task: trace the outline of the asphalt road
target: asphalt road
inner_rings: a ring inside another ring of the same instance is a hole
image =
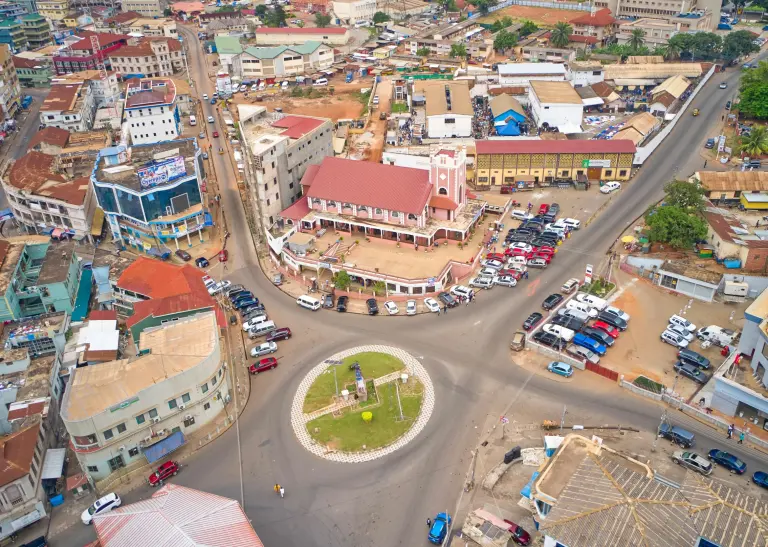
[[[514,289],[481,293],[474,303],[441,316],[373,317],[322,311],[314,313],[302,309],[270,283],[260,271],[228,156],[212,155],[230,228],[230,280],[248,285],[260,297],[279,326],[290,326],[295,336],[279,346],[280,365],[275,371],[252,378],[251,398],[240,421],[244,478],[244,508],[266,546],[295,547],[378,547],[426,545],[424,520],[439,510],[453,510],[461,491],[471,448],[476,445],[487,415],[509,405],[511,415],[519,408],[548,410],[565,403],[574,415],[591,416],[600,423],[632,425],[648,432],[656,429],[662,409],[650,401],[610,388],[591,390],[594,380],[584,373],[583,382],[561,383],[514,366],[507,346],[510,335],[543,298],[570,277],[581,275],[587,262],[598,266],[616,237],[651,204],[662,197],[662,186],[676,174],[686,177],[704,164],[699,152],[707,136],[715,134],[725,101],[737,84],[737,71],[716,75],[692,105],[702,111],[699,117],[685,116],[665,142],[601,216],[567,242],[551,268],[534,274],[528,282]],[[333,352],[369,342],[397,345],[421,359],[435,384],[436,407],[428,426],[412,443],[385,458],[363,464],[336,464],[312,456],[296,442],[288,416],[296,387],[305,373]],[[186,468],[173,482],[237,499],[240,495],[237,431],[233,428],[187,461]],[[197,92],[211,94],[213,90],[197,45],[188,59]],[[697,433],[700,450],[723,445],[722,436],[703,426],[672,414],[674,420]],[[94,538],[93,531],[78,524],[51,541],[51,545],[81,545]],[[748,447],[733,451],[746,461],[750,470],[768,469],[768,459]],[[127,504],[152,494],[143,487],[125,496]],[[286,487],[286,499],[279,499],[271,490],[276,481]],[[180,26],[187,44],[196,44],[195,34]],[[718,89],[719,82],[729,81],[729,92]]]

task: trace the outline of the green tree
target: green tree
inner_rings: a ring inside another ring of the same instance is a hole
[[[566,47],[570,41],[570,38],[573,32],[573,27],[569,24],[565,22],[558,22],[551,31],[550,40],[553,46],[560,48]]]
[[[701,217],[674,206],[663,206],[652,209],[646,216],[646,225],[650,228],[649,237],[651,242],[666,243],[681,249],[690,249],[696,241],[703,239],[707,233],[707,225]]]
[[[351,284],[351,279],[349,275],[345,270],[341,270],[334,275],[333,280],[335,288],[342,290],[346,290]]]
[[[680,33],[669,38],[666,48],[667,54],[666,58],[671,59],[681,58],[685,55],[689,56],[693,48],[693,38],[692,34]]]
[[[235,8],[231,5],[223,5],[225,6],[221,6],[216,9],[216,12],[234,12]]]
[[[504,51],[515,46],[518,41],[518,37],[516,33],[510,32],[506,30],[499,31],[494,39],[493,45],[495,50],[500,51]]]
[[[632,30],[630,34],[630,38],[628,43],[630,47],[633,51],[636,51],[643,47],[645,43],[644,39],[646,34],[642,29],[638,28]]]
[[[316,26],[319,28],[325,28],[330,24],[331,20],[331,16],[326,14],[316,13],[314,18]]]
[[[386,293],[386,286],[384,282],[382,281],[376,281],[373,285],[373,287],[372,287],[376,294],[381,295]]]
[[[679,44],[675,43],[670,39],[666,45],[662,46],[663,50],[663,57],[667,60],[674,60],[679,58],[681,54],[681,50]]]
[[[757,69],[751,69],[743,73],[741,77],[739,110],[746,115],[754,118],[763,119],[768,118],[768,62],[760,62]]]
[[[482,15],[487,15],[492,7],[496,5],[496,0],[472,0],[472,3],[478,10]]]
[[[722,39],[719,35],[709,32],[698,32],[692,35],[693,41],[693,48],[692,53],[696,59],[714,59],[719,57],[722,47]]]
[[[724,38],[722,46],[722,55],[724,59],[730,61],[749,54],[758,52],[761,48],[754,43],[754,36],[750,31],[744,30],[740,30],[735,32],[730,33]]]
[[[430,48],[426,47],[422,47],[422,48],[417,49],[416,54],[417,56],[424,57],[428,57],[431,53],[431,52]]]
[[[505,29],[514,24],[514,20],[508,16],[504,16],[501,18],[496,20],[492,25],[490,30],[494,33],[498,32],[501,30]]]
[[[465,58],[467,55],[466,45],[462,44],[451,44],[450,57],[455,58]]]
[[[268,11],[266,6],[262,4],[263,5],[257,5],[254,9],[255,15],[261,19],[263,20],[265,17]]]
[[[518,31],[521,37],[525,37],[537,31],[538,29],[537,25],[533,21],[525,20],[522,24],[522,28]]]
[[[697,184],[678,180],[674,180],[665,185],[664,190],[666,195],[664,201],[665,205],[677,207],[681,209],[693,212],[703,210],[704,206],[704,199],[705,191]]]
[[[267,27],[277,28],[285,25],[286,21],[286,15],[284,10],[282,6],[276,5],[272,10],[267,12],[265,16],[264,22]]]
[[[744,134],[739,137],[739,149],[744,156],[753,157],[758,157],[768,152],[768,133],[764,127],[759,127],[755,126],[748,134]]]
[[[384,23],[390,21],[390,16],[383,12],[379,11],[378,11],[373,15],[373,20],[374,24],[379,24]]]

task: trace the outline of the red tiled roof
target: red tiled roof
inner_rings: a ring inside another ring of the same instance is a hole
[[[82,205],[86,196],[89,183],[88,177],[81,178],[68,181],[61,175],[53,172],[55,157],[32,150],[17,160],[12,167],[8,176],[8,182],[15,187],[26,191],[31,194],[53,198],[75,205]]]
[[[570,42],[579,43],[593,44],[597,44],[599,41],[597,37],[591,36],[572,35],[568,38]]]
[[[703,214],[707,222],[714,232],[722,239],[727,242],[733,242],[734,226],[741,229],[741,225],[736,220],[731,220],[720,214],[710,211],[704,211]]]
[[[0,485],[6,485],[28,474],[33,460],[34,450],[37,442],[40,426],[39,422],[25,429],[0,438]]]
[[[82,473],[78,474],[67,477],[66,482],[66,489],[68,492],[89,482],[86,475]]]
[[[101,48],[107,47],[122,41],[126,41],[132,37],[120,34],[106,33],[98,33],[85,30],[75,36],[82,38],[84,38],[68,47],[73,50],[83,50],[92,51],[91,42],[90,37],[96,35],[100,44]]]
[[[432,185],[429,179],[429,172],[425,170],[331,157],[325,157],[307,193],[307,196],[317,198],[420,215],[423,211],[431,194]]]
[[[132,21],[136,19],[142,18],[143,16],[137,12],[133,11],[126,12],[120,13],[112,17],[105,19],[104,23],[108,24],[115,23],[124,23]]]
[[[611,95],[614,91],[612,87],[604,82],[598,82],[590,86],[596,94],[600,97],[605,99]]]
[[[171,314],[196,310],[213,309],[216,313],[217,323],[221,326],[226,325],[226,319],[222,311],[210,295],[197,292],[189,292],[191,293],[181,294],[164,298],[157,298],[134,303],[134,314],[126,320],[126,325],[130,328],[149,316],[158,317],[166,316]]]
[[[30,150],[42,143],[44,143],[63,148],[65,147],[68,141],[70,133],[66,130],[54,127],[47,127],[37,132],[31,139],[27,149]]]
[[[39,414],[43,414],[48,406],[49,399],[42,400],[38,400],[29,403],[17,402],[13,403],[9,406],[7,418],[8,421],[13,421],[22,419]]]
[[[531,153],[635,153],[637,148],[631,140],[557,140],[553,141],[530,139],[520,140],[492,140],[476,141],[476,154]]]
[[[306,171],[299,184],[304,187],[309,187],[312,183],[320,168],[319,164],[313,164],[308,166]]]
[[[322,28],[305,27],[303,28],[279,28],[261,27],[256,30],[256,34],[313,34],[336,35],[346,34],[347,29],[338,27]]]
[[[33,69],[36,67],[43,65],[43,63],[34,60],[21,57],[17,56],[13,56],[12,59],[15,68],[26,68]]]
[[[433,195],[429,201],[429,206],[440,209],[450,210],[454,210],[459,206],[454,201],[449,198],[445,196],[437,195]]]
[[[117,310],[93,310],[88,316],[88,320],[117,320]]]
[[[607,26],[613,24],[616,20],[611,14],[610,9],[606,8],[598,10],[593,14],[589,13],[582,15],[570,20],[570,24],[579,24],[599,27],[602,26]]]
[[[302,197],[279,214],[281,218],[293,220],[295,222],[297,222],[304,218],[311,210],[308,204],[308,200],[306,197]]]
[[[128,45],[110,53],[108,56],[111,58],[149,56],[154,56],[155,54],[151,46],[151,41],[162,41],[167,42],[169,51],[181,51],[181,43],[177,40],[170,38],[165,38],[159,37],[143,40],[135,45]]]
[[[324,123],[325,120],[290,115],[272,123],[272,127],[285,128],[285,130],[280,134],[290,138],[297,139],[309,133]]]
[[[209,295],[202,280],[204,273],[192,266],[188,265],[180,266],[145,257],[140,257],[123,271],[117,283],[118,288],[132,291],[150,298],[162,298],[195,292],[199,294]]]

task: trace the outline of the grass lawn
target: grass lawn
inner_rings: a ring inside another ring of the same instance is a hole
[[[386,384],[377,388],[382,402],[379,406],[346,411],[342,417],[336,418],[331,414],[322,416],[306,424],[307,430],[314,439],[332,449],[350,452],[361,451],[364,444],[368,450],[379,448],[392,443],[408,431],[419,414],[423,396],[423,385],[412,377],[407,384],[398,383],[405,421],[398,421],[400,413],[393,383]],[[361,415],[365,410],[373,413],[373,421],[369,424],[364,423]]]
[[[336,390],[332,368],[336,367],[336,376],[340,392],[346,385],[354,383],[355,379],[354,371],[350,370],[349,366],[356,361],[360,363],[361,371],[366,380],[380,377],[405,368],[403,362],[388,354],[373,352],[363,352],[346,358],[341,365],[329,365],[328,369],[317,378],[307,392],[303,407],[303,412],[307,413],[315,411],[332,404]]]

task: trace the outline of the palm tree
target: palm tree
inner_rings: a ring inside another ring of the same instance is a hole
[[[758,157],[768,152],[768,132],[764,127],[754,126],[750,132],[739,137],[739,148],[741,153],[751,158],[754,157]]]
[[[675,42],[669,42],[663,47],[664,51],[664,58],[667,60],[671,60],[679,58],[682,51],[678,44]]]
[[[555,47],[562,48],[568,45],[571,36],[573,32],[573,27],[565,22],[558,22],[551,31],[550,41]]]
[[[633,51],[637,51],[641,49],[644,45],[644,38],[646,34],[642,29],[636,28],[631,31],[631,35],[628,43],[630,47]]]

